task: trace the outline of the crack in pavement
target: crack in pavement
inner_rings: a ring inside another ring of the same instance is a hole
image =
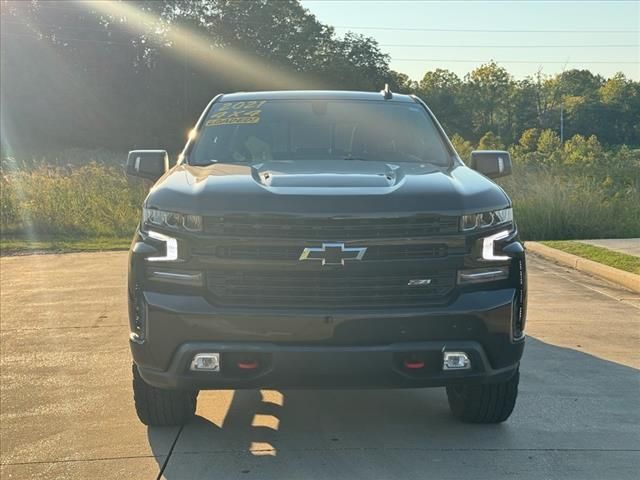
[[[0,462],[0,466],[13,466],[26,465],[49,464],[83,462],[105,461],[148,458],[153,458],[162,457],[163,455],[155,456],[157,455],[135,455],[133,456],[125,456],[103,457],[91,458],[69,459],[61,459],[43,460],[20,462]]]
[[[175,452],[175,455],[225,454],[244,453],[254,453],[278,451],[279,452],[320,452],[343,451],[408,451],[431,452],[518,452],[630,452],[640,452],[640,449],[617,449],[595,448],[446,448],[414,447],[337,447],[335,448],[323,448],[267,449],[245,449],[223,450],[193,451]]]
[[[36,327],[18,328],[0,329],[0,333],[13,332],[27,331],[52,330],[77,329],[88,329],[105,328],[127,327],[127,324],[105,324],[101,325],[79,326],[66,326],[44,327]]]
[[[343,451],[408,451],[431,452],[539,452],[640,452],[640,449],[616,449],[594,448],[457,448],[403,447],[339,447],[337,448],[314,448],[278,449],[279,452],[320,452]],[[0,466],[34,465],[39,464],[87,462],[133,459],[166,457],[158,477],[159,479],[167,465],[183,429],[177,433],[169,452],[165,455],[143,455],[69,459],[56,459],[21,462],[1,462]],[[242,453],[255,453],[275,451],[277,449],[233,449],[229,450],[192,451],[180,452],[175,452],[175,455],[231,454]]]
[[[175,438],[163,463],[156,478],[156,480],[161,480],[162,477],[167,466],[176,444],[181,434],[184,429],[184,425],[182,425],[178,431]]]

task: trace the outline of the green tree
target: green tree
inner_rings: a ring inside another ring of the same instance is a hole
[[[617,73],[603,84],[598,91],[599,97],[606,115],[604,121],[596,123],[602,126],[599,137],[605,144],[618,144],[625,143],[638,145],[640,141],[640,83],[629,80],[621,73]]]
[[[473,118],[475,132],[480,135],[490,131],[497,131],[499,135],[508,128],[504,123],[506,115],[506,106],[514,86],[511,78],[507,71],[493,62],[483,65],[474,70],[466,77],[466,89],[465,102]]]
[[[541,132],[538,140],[537,149],[538,153],[542,156],[542,161],[546,163],[553,164],[558,163],[560,159],[560,152],[562,145],[558,134],[554,130],[546,129]]]
[[[489,131],[481,137],[478,146],[478,150],[504,150],[505,146],[502,142],[500,136],[494,134],[493,132]]]
[[[622,72],[618,72],[612,77],[605,81],[603,85],[598,89],[598,93],[602,101],[605,103],[613,105],[623,105],[628,100],[629,96],[634,94],[633,89],[633,82],[629,81]]]
[[[389,56],[381,52],[377,42],[373,38],[349,32],[341,39],[335,39],[331,52],[331,61],[322,73],[330,79],[333,87],[339,89],[359,89],[372,91],[379,90],[388,82],[389,74]]]
[[[600,75],[595,75],[588,70],[571,69],[562,73],[557,77],[562,95],[567,96],[575,96],[586,97],[595,96],[597,93],[604,80]]]
[[[538,142],[541,134],[540,130],[536,128],[531,128],[524,131],[521,136],[519,140],[519,144],[522,148],[524,152],[532,152],[536,150],[538,146]]]
[[[563,149],[564,157],[564,164],[580,166],[593,166],[604,162],[605,158],[602,146],[595,135],[586,138],[581,135],[573,135],[564,145]]]
[[[408,94],[415,92],[417,89],[417,82],[413,80],[406,74],[390,70],[388,74],[388,83],[392,91]]]
[[[451,137],[451,141],[455,149],[460,157],[463,161],[469,161],[471,157],[471,153],[474,149],[473,145],[458,134],[456,133]]]
[[[509,143],[515,143],[526,129],[538,126],[538,116],[536,106],[536,85],[529,79],[525,79],[515,83],[511,90],[511,94],[507,106],[507,118],[505,128],[507,130],[503,138]]]
[[[561,95],[561,104],[564,108],[565,138],[580,134],[588,136],[594,134],[607,140],[617,135],[611,125],[615,122],[616,112],[601,102],[599,92],[604,80],[601,76],[593,74],[587,70],[574,70],[565,71],[557,77],[558,84]]]
[[[463,101],[461,96],[462,90],[462,82],[456,74],[446,69],[435,69],[437,70],[426,72],[418,85],[418,94],[427,104],[432,111],[436,114],[446,131],[459,133],[460,135],[471,134],[471,129],[465,123],[461,105]]]
[[[113,3],[124,8],[106,12],[100,9],[101,2],[17,1],[2,0],[1,83],[4,91],[11,91],[11,95],[3,95],[3,151],[22,149],[23,154],[48,154],[73,146],[100,147],[123,150],[138,146],[163,146],[174,152],[183,145],[185,134],[211,97],[220,92],[282,88],[323,88],[380,90],[386,82],[401,79],[411,88],[410,81],[399,73],[393,78],[388,67],[389,58],[372,38],[350,33],[342,37],[336,35],[333,28],[320,22],[296,0],[241,2],[225,0],[143,0]],[[253,74],[239,67],[239,58],[253,67]],[[194,36],[192,56],[185,38]],[[219,52],[226,52],[231,61],[220,61]],[[146,19],[142,22],[132,8],[144,13]],[[36,35],[29,25],[37,25],[41,33]]]
[[[561,102],[561,98],[560,85],[557,76],[544,76],[540,70],[535,76],[526,79],[527,81],[525,85],[531,89],[532,93],[532,99],[535,104],[536,117],[538,128],[544,129],[556,125],[559,118],[559,106]]]

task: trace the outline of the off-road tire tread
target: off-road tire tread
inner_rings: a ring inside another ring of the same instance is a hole
[[[453,415],[465,422],[472,423],[501,423],[508,419],[514,409],[518,392],[519,376],[519,371],[516,371],[510,379],[504,382],[489,384],[466,385],[446,388],[449,405]]]
[[[183,425],[189,422],[195,415],[198,391],[160,389],[147,384],[140,375],[134,363],[132,367],[133,379],[133,389],[135,406],[138,417],[142,423],[148,426],[168,426]]]

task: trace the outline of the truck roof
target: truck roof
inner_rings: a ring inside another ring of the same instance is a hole
[[[217,101],[222,102],[250,101],[257,100],[357,100],[364,101],[399,102],[407,103],[416,101],[411,96],[397,93],[393,93],[392,98],[385,100],[384,95],[379,92],[346,91],[328,90],[286,90],[284,91],[268,91],[246,92],[240,92],[225,94]]]

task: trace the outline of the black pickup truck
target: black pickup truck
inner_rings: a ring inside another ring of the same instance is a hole
[[[148,425],[183,424],[193,418],[199,389],[412,387],[445,387],[452,413],[465,422],[497,423],[508,419],[516,402],[526,311],[526,277],[524,248],[518,240],[510,198],[490,179],[511,173],[510,155],[503,151],[473,151],[469,169],[461,160],[436,119],[421,99],[384,90],[379,93],[336,91],[292,91],[222,94],[213,99],[200,117],[174,167],[170,168],[165,150],[137,150],[129,153],[126,172],[155,182],[144,203],[142,217],[130,249],[128,291],[134,398],[139,420]]]

